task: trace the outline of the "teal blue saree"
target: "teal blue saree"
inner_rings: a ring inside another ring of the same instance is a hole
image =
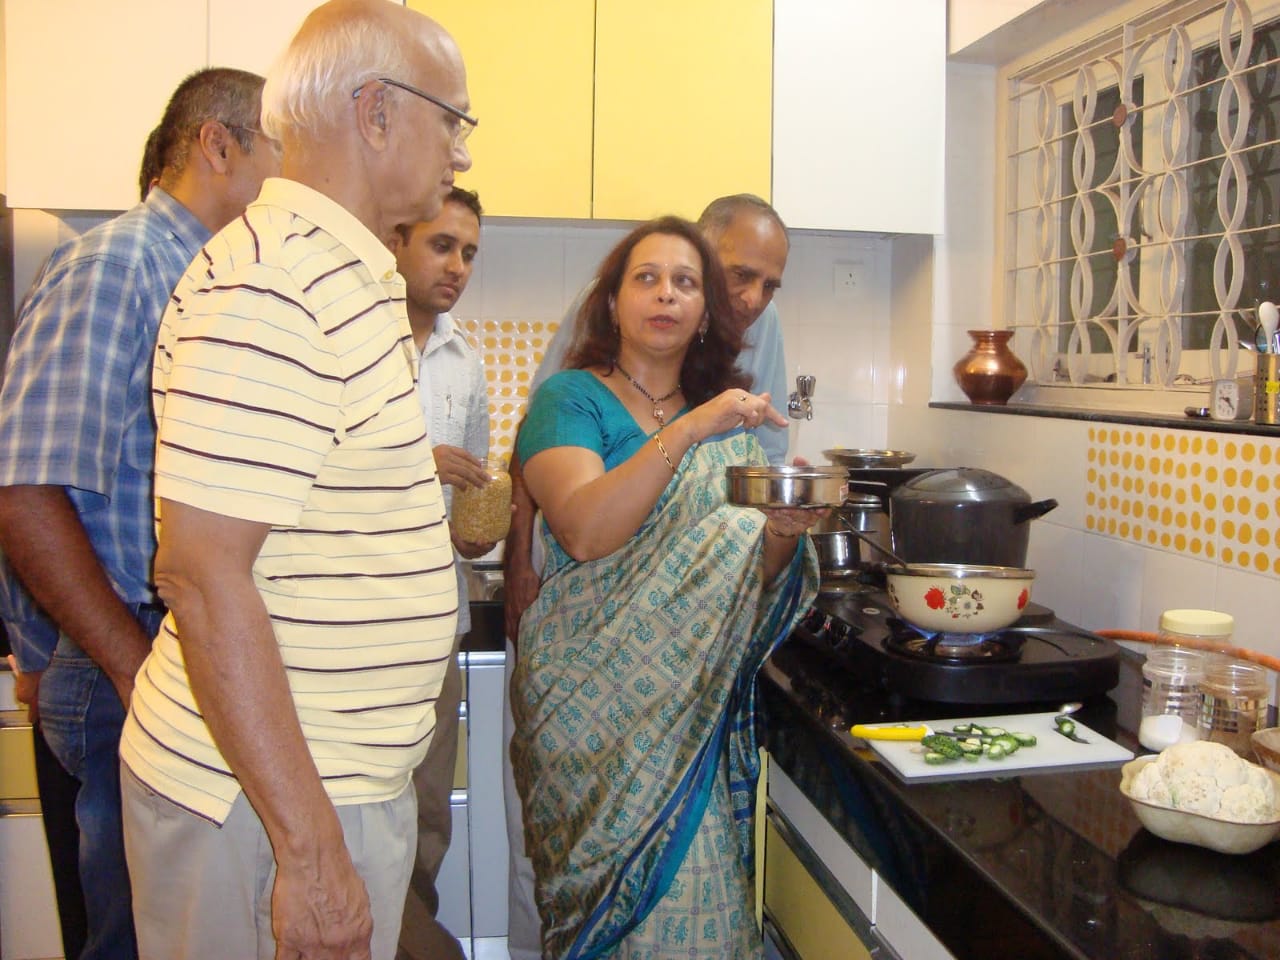
[[[817,561],[807,536],[788,567],[770,584],[763,583],[763,514],[726,503],[725,466],[766,461],[755,437],[740,431],[706,441],[688,453],[637,536],[611,556],[582,564],[569,558],[543,528],[549,558],[539,598],[522,618],[511,702],[517,730],[510,749],[525,816],[526,851],[533,860],[546,957],[576,958],[760,957],[762,949],[753,910],[753,818],[758,767],[754,683],[760,666],[811,602],[817,587]]]

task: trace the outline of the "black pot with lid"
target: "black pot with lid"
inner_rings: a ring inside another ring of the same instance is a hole
[[[892,550],[908,562],[978,564],[1000,566],[1025,567],[1029,540],[1029,521],[1047,513],[1058,505],[1053,498],[1034,502],[1025,490],[998,474],[975,468],[950,468],[925,472],[897,486],[890,495],[890,521]]]

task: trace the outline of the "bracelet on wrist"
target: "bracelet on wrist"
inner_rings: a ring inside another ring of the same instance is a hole
[[[661,454],[667,465],[671,470],[674,476],[676,472],[676,468],[671,459],[661,439],[660,432],[654,434],[654,440]]]
[[[774,527],[771,520],[767,520],[765,526],[766,531],[773,534],[775,536],[786,539],[796,539],[800,537],[801,533],[795,533],[789,534],[783,533]]]

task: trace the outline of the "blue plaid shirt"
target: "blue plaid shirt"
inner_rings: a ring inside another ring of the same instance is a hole
[[[192,213],[162,189],[154,188],[145,201],[120,216],[60,246],[49,259],[20,312],[0,393],[0,486],[53,485],[65,487],[112,586],[125,603],[153,602],[152,566],[156,546],[152,502],[155,429],[151,409],[151,368],[160,320],[176,283],[211,234]],[[5,566],[0,606],[20,667],[29,672],[47,667],[58,632]]]

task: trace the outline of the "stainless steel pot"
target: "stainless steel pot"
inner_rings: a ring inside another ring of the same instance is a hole
[[[815,507],[838,506],[843,502],[846,488],[847,471],[844,467],[822,466],[730,466],[726,468],[729,502],[740,506],[763,507]]]
[[[1026,491],[1000,475],[975,468],[951,468],[923,473],[896,487],[890,495],[891,548],[908,562],[973,564],[1010,567],[1025,567],[1029,538],[1029,521],[1047,513],[1057,506],[1057,500],[1050,499],[1034,502]]]
[[[889,518],[877,496],[853,493],[825,519],[815,526],[810,535],[815,545],[822,577],[841,576],[869,569],[883,559],[872,547],[851,532],[851,527],[884,546],[889,544]]]

